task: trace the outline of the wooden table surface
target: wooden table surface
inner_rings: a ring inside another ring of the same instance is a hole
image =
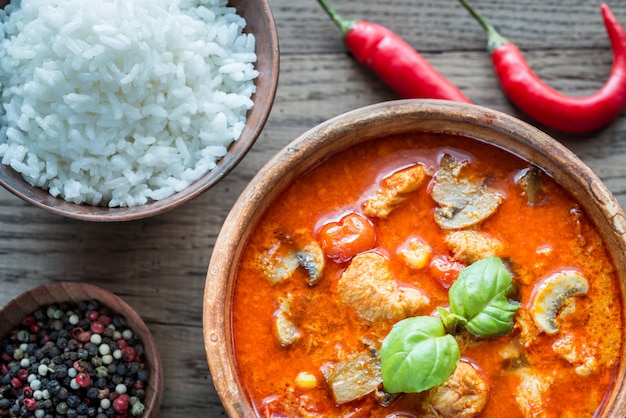
[[[400,98],[347,53],[337,28],[314,0],[270,0],[280,39],[281,67],[277,96],[269,119],[258,141],[236,169],[215,187],[182,207],[150,219],[116,224],[95,224],[63,218],[29,205],[2,189],[0,195],[0,305],[33,286],[56,281],[84,281],[113,291],[136,309],[152,331],[159,347],[165,369],[165,390],[160,417],[211,417],[225,415],[212,383],[204,352],[202,330],[202,300],[206,271],[216,237],[229,210],[247,183],[270,157],[304,131],[333,116],[365,105]],[[553,87],[572,95],[589,95],[602,85],[610,73],[612,54],[599,10],[600,0],[474,0],[473,4],[496,25],[504,36],[518,44],[536,72]],[[362,18],[391,27],[425,56],[441,72],[460,87],[474,103],[526,119],[504,96],[493,73],[482,29],[456,0],[328,0],[346,18]],[[582,136],[574,136],[546,130],[580,157],[606,184],[626,208],[626,111],[614,123],[602,131]],[[626,25],[626,2],[614,0],[609,4],[618,18]]]

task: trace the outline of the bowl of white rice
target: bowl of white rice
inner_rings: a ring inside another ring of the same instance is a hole
[[[19,197],[37,206],[66,217],[100,222],[133,220],[161,214],[200,195],[229,173],[250,150],[266,122],[273,104],[278,81],[279,56],[277,32],[267,0],[68,0],[57,2],[45,0],[0,0],[0,29],[3,33],[0,54],[0,184]]]

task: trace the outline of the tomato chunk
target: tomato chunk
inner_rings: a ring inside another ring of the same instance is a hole
[[[365,217],[355,212],[352,212],[345,215],[337,222],[331,222],[324,225],[320,231],[319,236],[322,248],[327,257],[339,263],[345,262],[361,252],[371,249],[376,245],[376,233],[374,225]]]
[[[448,289],[454,283],[465,266],[465,265],[446,255],[439,255],[432,258],[429,265],[430,271],[438,282],[445,288]]]

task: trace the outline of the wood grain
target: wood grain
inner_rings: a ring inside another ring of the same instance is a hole
[[[223,417],[224,411],[212,385],[203,346],[201,316],[205,275],[216,237],[232,205],[249,180],[274,154],[303,132],[336,115],[368,104],[395,99],[396,95],[346,53],[338,30],[314,0],[269,0],[278,29],[281,55],[279,83],[275,103],[267,123],[258,140],[240,164],[221,182],[198,198],[172,211],[153,218],[118,224],[95,224],[63,218],[29,205],[1,188],[0,197],[0,304],[39,284],[65,280],[91,283],[114,292],[137,310],[151,330],[160,350],[165,372],[165,390],[160,417]],[[568,94],[588,94],[603,84],[610,70],[612,56],[599,11],[600,0],[522,0],[515,2],[504,0],[475,0],[471,3],[495,24],[505,36],[518,44],[537,73],[553,86]],[[361,1],[329,0],[346,18],[364,18],[393,28],[428,58],[437,69],[451,79],[476,103],[525,119],[503,95],[493,75],[484,34],[459,3],[453,0],[419,0]],[[626,112],[611,125],[599,132],[579,137],[547,131],[578,155],[608,186],[623,207],[626,203]],[[626,25],[626,2],[609,3],[617,17]]]

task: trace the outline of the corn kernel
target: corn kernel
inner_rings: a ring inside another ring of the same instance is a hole
[[[404,249],[400,252],[408,266],[414,269],[420,269],[426,266],[431,256],[432,252],[431,247],[427,244],[418,239],[414,239],[409,243],[408,248]]]
[[[316,387],[317,383],[317,379],[313,374],[306,372],[300,372],[297,376],[295,380],[296,385],[300,388],[305,389],[312,389]]]

